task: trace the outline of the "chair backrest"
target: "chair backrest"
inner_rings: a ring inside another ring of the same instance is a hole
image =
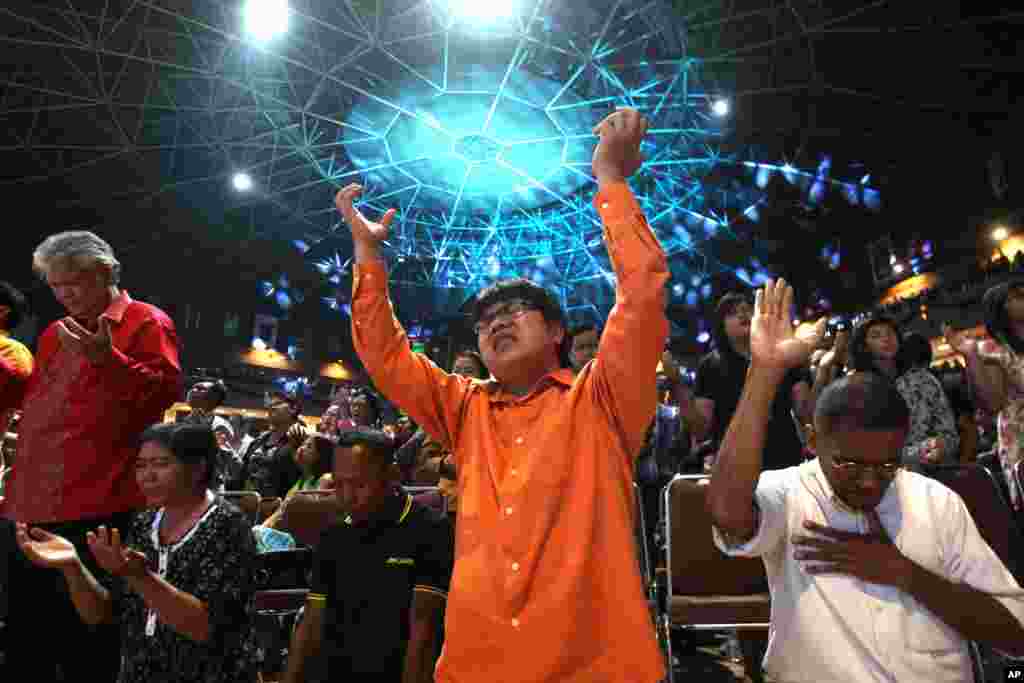
[[[731,558],[720,551],[714,543],[712,533],[712,520],[706,504],[707,491],[710,478],[704,475],[679,475],[669,483],[665,491],[667,509],[668,563],[671,592],[676,595],[707,595],[740,596],[768,592],[764,565],[760,558]]]
[[[340,520],[340,512],[333,490],[309,490],[297,492],[285,507],[280,528],[292,534],[299,546],[316,547],[324,530]]]
[[[446,500],[439,487],[425,486],[403,486],[404,491],[413,497],[414,501],[443,514],[447,513],[446,504]]]
[[[958,494],[964,502],[982,536],[1019,582],[1024,582],[1024,536],[1014,517],[1013,513],[991,472],[983,466],[975,464],[960,465],[935,465],[921,468],[924,474],[939,481]]]
[[[221,497],[238,506],[242,512],[246,514],[250,519],[253,525],[259,524],[261,497],[259,493],[254,491],[225,491],[220,494]]]

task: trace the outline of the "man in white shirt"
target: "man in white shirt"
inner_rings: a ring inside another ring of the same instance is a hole
[[[961,498],[940,483],[900,468],[900,455],[909,423],[909,412],[898,392],[882,377],[861,372],[831,384],[819,398],[815,413],[818,459],[799,466],[762,474],[762,451],[773,397],[787,370],[806,362],[823,327],[793,329],[791,321],[792,289],[780,280],[758,293],[751,333],[751,365],[740,402],[722,444],[709,487],[709,506],[714,520],[716,544],[730,555],[762,557],[772,594],[771,630],[764,668],[781,683],[926,681],[930,683],[962,683],[972,679],[967,641],[978,641],[1015,656],[1024,655],[1024,592],[980,535]]]

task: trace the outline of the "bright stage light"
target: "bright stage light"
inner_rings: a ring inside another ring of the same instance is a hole
[[[728,115],[730,111],[730,104],[728,100],[723,98],[719,98],[714,101],[712,105],[712,112],[719,117],[724,117]]]
[[[449,0],[449,6],[452,13],[477,23],[491,23],[514,16],[517,4],[516,0]]]
[[[246,32],[259,42],[266,42],[287,31],[289,10],[287,0],[248,0],[244,9],[244,22]]]
[[[893,272],[896,274],[902,274],[905,268],[903,264],[901,263],[896,263],[893,267]]]
[[[244,192],[250,190],[253,185],[252,179],[247,173],[239,172],[234,175],[232,181],[233,186],[237,191]]]
[[[992,233],[992,238],[997,241],[1001,241],[1006,239],[1009,235],[1008,230],[1004,227],[1001,226],[994,229]]]
[[[697,341],[702,344],[706,343],[710,341],[711,335],[707,331],[703,331],[697,335]]]

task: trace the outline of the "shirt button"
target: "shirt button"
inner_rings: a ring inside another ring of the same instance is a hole
[[[608,202],[604,202],[601,204],[601,208],[604,209],[608,209],[610,205]]]
[[[513,511],[513,508],[511,507],[507,507],[506,506],[505,511],[506,516],[511,516]]]
[[[511,566],[512,571],[514,572],[518,572],[520,567],[519,563],[517,562],[513,562]]]
[[[515,439],[515,443],[518,445],[521,445],[524,441],[523,437],[520,436]]]
[[[520,624],[519,620],[516,618],[511,619],[511,624],[514,628],[518,628]]]

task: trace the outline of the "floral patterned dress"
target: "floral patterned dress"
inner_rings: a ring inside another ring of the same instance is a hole
[[[1009,488],[1012,506],[1018,510],[1024,509],[1024,494],[1018,486],[1014,474],[1014,468],[1024,455],[1024,358],[1010,349],[989,339],[980,346],[980,354],[983,358],[999,365],[1004,373],[1007,397],[1005,405],[998,415],[997,424],[997,453]]]
[[[118,683],[253,683],[256,679],[256,644],[248,607],[255,584],[256,546],[248,519],[234,505],[218,499],[179,543],[162,545],[156,532],[162,511],[150,510],[136,514],[127,543],[146,555],[150,565],[172,585],[207,604],[211,628],[210,640],[204,643],[191,640],[160,621],[159,616],[151,612],[142,599],[117,578],[107,579],[121,627],[122,664]]]
[[[958,458],[960,437],[951,405],[939,380],[926,368],[911,368],[896,379],[895,386],[907,404],[910,412],[910,426],[903,451],[902,460],[908,464],[920,464],[922,453],[928,440],[937,437],[943,439],[945,446],[941,462],[947,464],[955,463]]]

